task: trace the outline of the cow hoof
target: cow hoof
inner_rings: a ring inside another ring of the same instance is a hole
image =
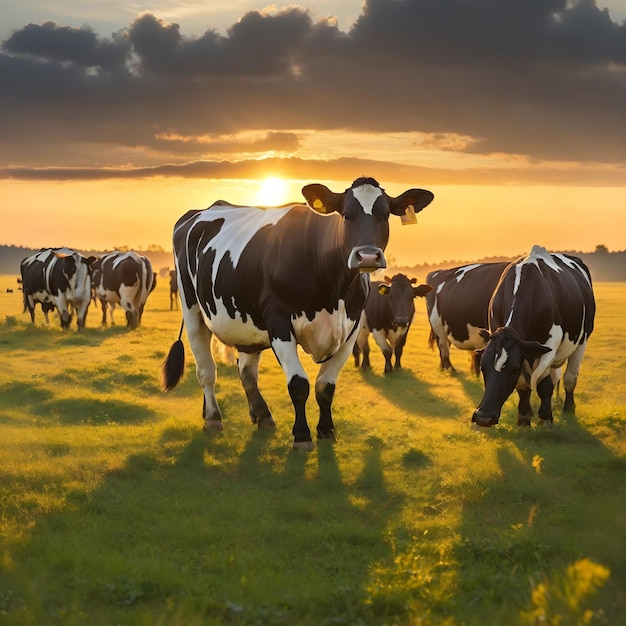
[[[331,430],[327,432],[323,432],[319,431],[318,432],[317,436],[318,440],[329,440],[335,442],[336,442],[335,430]]]
[[[531,425],[531,421],[529,417],[518,417],[517,423],[519,427],[530,427]]]
[[[313,441],[294,441],[293,446],[294,449],[306,451],[310,451],[314,450],[314,446]]]
[[[266,417],[260,418],[256,420],[257,425],[258,429],[271,429],[276,427],[276,424],[274,420],[270,415]]]
[[[221,420],[206,420],[204,426],[204,430],[207,431],[223,431],[223,424]]]

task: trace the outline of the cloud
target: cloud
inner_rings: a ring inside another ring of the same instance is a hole
[[[90,168],[60,168],[56,167],[38,168],[12,167],[0,169],[0,180],[5,179],[28,181],[42,180],[49,181],[94,181],[122,179],[127,180],[166,177],[201,179],[255,179],[264,178],[269,170],[275,175],[294,180],[350,180],[359,175],[367,176],[374,174],[389,184],[403,184],[408,180],[418,180],[425,186],[458,184],[483,186],[491,184],[510,185],[571,185],[572,169],[554,167],[537,172],[523,168],[469,168],[457,170],[409,165],[363,158],[318,159],[314,160],[289,157],[280,158],[251,159],[236,161],[195,161],[179,164],[170,164],[146,167]],[[624,170],[616,168],[598,168],[584,167],[576,171],[576,186],[623,186]]]
[[[42,165],[37,155],[52,153],[57,157],[47,165],[75,163],[87,143],[109,149],[143,151],[147,162],[156,157],[175,161],[185,154],[199,158],[231,154],[247,147],[218,139],[251,131],[265,137],[266,145],[248,146],[246,150],[281,150],[296,157],[300,144],[294,129],[380,133],[422,132],[468,154],[509,153],[544,160],[625,164],[626,156],[626,24],[619,25],[592,0],[394,0],[366,0],[362,14],[347,33],[340,30],[333,19],[314,21],[305,9],[294,7],[275,13],[249,11],[222,35],[209,28],[201,37],[187,37],[178,26],[146,13],[112,38],[102,38],[88,27],[70,28],[49,22],[27,25],[3,42],[0,57],[0,114],[4,122],[0,164],[27,171]],[[209,142],[190,138],[213,137]]]

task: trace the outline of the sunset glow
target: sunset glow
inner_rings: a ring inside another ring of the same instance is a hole
[[[281,178],[277,177],[267,177],[262,183],[255,197],[255,203],[261,206],[277,206],[285,203],[289,201],[289,186],[287,182]]]

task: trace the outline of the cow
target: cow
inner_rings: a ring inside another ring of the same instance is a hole
[[[96,258],[92,256],[86,258],[74,250],[67,248],[43,248],[36,253],[24,259],[20,266],[24,306],[24,312],[29,311],[32,323],[35,324],[35,304],[40,302],[47,325],[49,325],[48,313],[56,308],[62,329],[70,328],[72,319],[72,310],[76,312],[78,330],[84,329],[91,293],[91,267]]]
[[[415,311],[414,298],[423,297],[433,289],[428,285],[414,286],[417,281],[416,277],[410,279],[400,272],[392,277],[385,276],[383,281],[372,281],[369,294],[362,316],[361,326],[353,349],[354,363],[358,368],[361,352],[362,356],[361,369],[367,369],[371,367],[369,355],[369,336],[370,332],[381,350],[385,359],[384,374],[390,374],[394,369],[401,369],[401,358]],[[392,355],[395,355],[395,362],[392,367]]]
[[[480,356],[485,345],[485,341],[479,331],[488,327],[488,309],[490,299],[502,273],[509,263],[504,261],[495,263],[474,263],[428,273],[426,281],[433,289],[425,298],[430,330],[428,345],[432,350],[436,342],[439,352],[441,369],[453,373],[457,372],[450,360],[450,344],[461,350],[472,350],[471,371],[478,376],[480,372]]]
[[[176,270],[172,270],[169,272],[170,300],[170,310],[173,310],[174,306],[178,311],[178,290],[176,274]]]
[[[126,252],[114,251],[106,254],[99,258],[94,265],[94,289],[96,297],[100,300],[102,311],[102,326],[107,324],[107,308],[110,308],[110,314],[111,324],[115,324],[114,317],[114,310],[117,303],[124,310],[127,322],[127,328],[134,330],[140,325],[143,312],[147,299],[156,286],[156,277],[149,259],[132,251]]]
[[[515,388],[519,392],[518,425],[529,426],[533,412],[530,403],[531,390],[536,390],[540,399],[538,415],[541,422],[551,426],[553,421],[551,400],[555,383],[566,361],[568,366],[562,376],[565,393],[563,412],[574,411],[574,392],[587,343],[594,327],[595,303],[591,277],[588,267],[577,257],[564,254],[549,253],[542,246],[534,246],[528,255],[511,264],[504,270],[491,299],[489,309],[489,330],[483,329],[481,333],[487,343],[481,359],[481,366],[485,387],[483,397],[471,420],[479,426],[488,427],[498,423],[502,406]]]
[[[274,419],[258,388],[258,369],[261,351],[271,348],[284,372],[295,415],[292,431],[294,449],[312,450],[313,446],[305,410],[311,384],[298,356],[298,345],[320,365],[315,384],[315,396],[319,406],[318,439],[335,439],[331,408],[338,374],[351,353],[369,290],[369,273],[387,266],[384,251],[389,239],[389,214],[403,216],[407,210],[421,211],[434,197],[430,190],[410,189],[396,197],[389,196],[374,178],[361,177],[343,192],[334,192],[320,183],[304,185],[302,192],[308,204],[290,204],[272,208],[244,207],[218,201],[206,210],[190,210],[175,223],[173,238],[176,267],[183,320],[178,340],[174,342],[162,366],[162,387],[169,391],[179,382],[184,370],[183,326],[195,359],[197,377],[203,389],[204,430],[222,430],[222,415],[215,396],[216,365],[210,349],[212,335],[239,351],[238,372],[247,397],[251,421],[260,428],[275,427]]]

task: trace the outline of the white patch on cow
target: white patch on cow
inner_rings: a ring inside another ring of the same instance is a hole
[[[218,205],[205,210],[196,216],[196,225],[206,222],[211,222],[222,219],[224,220],[219,232],[206,245],[200,254],[206,254],[209,249],[216,250],[216,257],[212,267],[212,280],[215,281],[219,266],[224,256],[229,253],[234,267],[236,267],[242,253],[252,238],[262,227],[275,224],[294,208],[295,204],[287,207],[262,209],[253,207],[225,206]],[[192,236],[195,226],[189,230],[188,237]],[[192,277],[194,272],[189,271]]]
[[[507,362],[508,358],[508,352],[504,347],[500,353],[501,354],[496,354],[494,361],[494,368],[497,372],[501,372],[505,366]]]
[[[364,184],[352,189],[353,194],[355,198],[361,205],[366,214],[372,215],[375,202],[383,193],[380,188],[369,184]]]
[[[550,348],[550,351],[540,357],[536,365],[533,369],[530,382],[531,389],[535,390],[538,383],[549,374],[552,366],[556,364],[555,360],[563,343],[564,336],[563,329],[554,323],[550,330],[548,339],[543,345]],[[568,355],[573,351],[571,350]]]
[[[313,320],[309,320],[305,314],[292,318],[292,323],[297,341],[302,347],[306,353],[310,354],[314,361],[319,362],[326,360],[335,354],[347,340],[355,327],[355,322],[347,316],[344,301],[340,299],[337,305],[337,309],[331,312],[324,310],[317,312]]]
[[[236,310],[234,320],[230,315],[221,299],[215,299],[217,314],[207,313],[211,310],[207,302],[201,307],[202,313],[206,326],[223,342],[230,345],[258,345],[269,349],[270,343],[268,332],[260,329],[256,327],[248,315],[245,323],[240,312]]]
[[[284,341],[276,339],[272,342],[272,347],[281,366],[285,374],[288,383],[296,375],[308,381],[308,377],[298,357],[297,345],[295,340],[289,341]]]
[[[481,266],[481,264],[472,264],[465,266],[458,270],[458,272],[455,278],[456,278],[457,283],[460,283],[467,273],[476,268]]]
[[[460,341],[456,339],[450,334],[450,339],[453,345],[458,348],[464,350],[479,350],[484,348],[486,344],[485,339],[480,334],[480,328],[467,323],[466,326],[468,333],[468,339],[466,340]]]
[[[392,347],[396,348],[395,347],[402,338],[407,334],[409,326],[404,326],[394,329],[388,329],[385,333],[386,339]]]
[[[438,295],[443,289],[446,283],[444,280],[437,288],[436,291],[436,295]]]
[[[553,256],[557,257],[560,261],[570,268],[579,271],[584,278],[587,283],[591,286],[590,279],[588,275],[581,266],[581,265],[564,255],[555,253]]]

